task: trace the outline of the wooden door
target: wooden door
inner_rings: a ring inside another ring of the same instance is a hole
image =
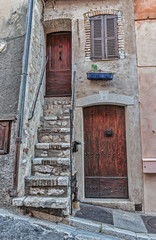
[[[8,121],[0,121],[0,155],[2,154],[6,154],[8,153],[9,141],[9,128],[10,122]]]
[[[67,32],[63,32],[65,33],[59,33],[47,35],[47,52],[48,60],[46,74],[46,96],[57,96],[55,97],[64,96],[70,96],[71,94],[71,33]]]
[[[104,105],[102,106],[95,106],[84,108],[84,147],[85,183],[85,197],[98,198],[128,198],[128,187],[127,170],[126,147],[125,120],[125,111],[124,107],[118,106]]]

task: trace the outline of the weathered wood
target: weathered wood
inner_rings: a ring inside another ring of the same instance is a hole
[[[84,153],[85,165],[85,175],[86,197],[102,197],[123,198],[127,198],[128,196],[127,170],[126,147],[125,120],[125,112],[124,107],[116,106],[98,106],[88,107],[84,109],[84,133],[85,149]],[[99,190],[94,191],[94,187]],[[109,131],[112,134],[108,134]]]
[[[61,33],[51,34],[47,36],[47,51],[48,61],[46,75],[46,96],[70,96],[71,94],[71,33],[67,32],[63,32],[65,33]]]
[[[0,154],[4,154],[8,153],[9,143],[9,123],[11,122],[7,121],[0,121]]]
[[[118,57],[118,49],[117,30],[117,16],[115,15],[99,15],[91,18],[91,55],[92,59],[105,59],[114,58]]]

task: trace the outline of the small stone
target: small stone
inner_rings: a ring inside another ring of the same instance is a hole
[[[65,191],[62,189],[50,189],[50,191],[49,189],[47,193],[49,197],[51,195],[56,196],[63,195]]]
[[[67,186],[68,184],[68,177],[58,177],[57,183],[58,181],[58,186]]]
[[[44,195],[45,193],[45,189],[39,188],[30,188],[30,194],[33,195],[39,195],[37,194],[41,195]]]
[[[67,126],[68,122],[67,121],[63,121],[62,124],[62,126]]]

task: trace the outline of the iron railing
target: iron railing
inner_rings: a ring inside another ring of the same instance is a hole
[[[46,66],[48,61],[48,57],[47,57],[44,65],[42,71],[41,76],[37,90],[35,96],[34,101],[33,101],[31,109],[29,113],[29,117],[28,120],[31,120],[33,118],[35,109],[39,94],[40,90],[43,80],[43,79],[45,72]]]
[[[70,199],[71,197],[71,216],[72,214],[72,152],[73,146],[72,148],[73,138],[73,129],[74,113],[74,105],[75,89],[75,85],[76,71],[74,71],[73,76],[72,94],[71,98],[70,113],[70,180],[71,194]]]

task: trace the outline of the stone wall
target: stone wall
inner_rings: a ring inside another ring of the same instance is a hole
[[[34,147],[37,140],[37,131],[40,125],[40,118],[43,113],[44,96],[45,86],[45,73],[43,79],[43,80],[37,102],[33,118],[30,120],[28,120],[31,113],[32,106],[35,100],[36,93],[43,73],[44,66],[46,62],[45,42],[44,27],[43,29],[42,19],[43,5],[42,1],[38,0],[39,1],[34,1],[33,11],[32,26],[31,32],[30,49],[29,54],[28,73],[26,89],[25,106],[24,116],[23,131],[23,135],[21,147],[20,163],[19,170],[18,195],[24,195],[24,176],[31,176],[31,161],[34,156]]]
[[[11,208],[11,199],[9,195],[9,191],[12,190],[13,180],[13,176],[15,153],[15,143],[17,127],[18,108],[18,104],[20,85],[22,70],[22,59],[23,55],[26,25],[27,1],[25,0],[9,1],[11,0],[2,0],[0,6],[0,120],[11,120],[11,127],[10,142],[9,153],[4,155],[0,155],[0,178],[1,182],[0,187],[0,207],[4,207]]]

